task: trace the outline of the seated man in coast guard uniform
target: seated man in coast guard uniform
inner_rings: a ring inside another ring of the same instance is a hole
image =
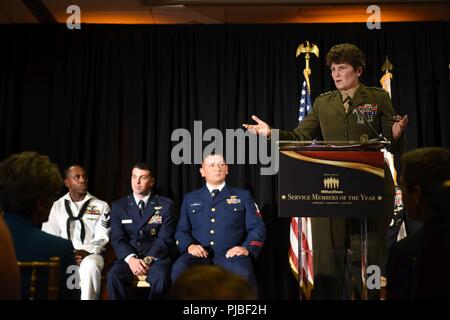
[[[189,266],[200,264],[213,264],[218,265],[244,278],[256,287],[255,277],[253,272],[252,259],[257,257],[263,245],[265,238],[265,226],[261,215],[249,191],[232,187],[225,184],[225,178],[229,171],[222,155],[209,155],[203,161],[200,172],[206,181],[206,186],[185,195],[181,207],[180,216],[175,235],[176,242],[181,254],[173,266],[171,275],[173,283]]]
[[[173,202],[167,198],[154,194],[151,190],[155,180],[153,174],[148,166],[144,164],[136,164],[132,170],[131,183],[133,194],[112,203],[111,220],[111,239],[117,258],[108,274],[107,283],[109,298],[115,300],[126,299],[126,290],[130,285],[135,276],[147,276],[146,280],[151,285],[149,299],[161,299],[169,289],[170,283],[170,272],[171,262],[170,255],[173,244],[173,234],[175,227],[175,223],[172,213]]]

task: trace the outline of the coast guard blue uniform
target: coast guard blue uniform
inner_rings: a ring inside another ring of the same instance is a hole
[[[157,259],[150,267],[146,279],[151,285],[150,299],[161,298],[169,288],[170,282],[170,271],[171,261],[169,256],[173,243],[173,234],[175,227],[172,211],[173,203],[170,199],[151,193],[142,215],[132,194],[117,201],[112,204],[111,219],[111,241],[116,254],[117,258],[108,274],[108,292],[110,299],[126,299],[126,290],[130,285],[134,276],[128,264],[124,259],[134,253],[139,258],[151,256]]]
[[[219,265],[241,276],[256,285],[252,264],[252,257],[256,258],[262,248],[265,238],[265,226],[261,215],[249,191],[226,186],[213,198],[206,186],[185,195],[181,208],[179,221],[175,233],[175,239],[181,254],[173,266],[171,278],[173,282],[188,267],[195,264],[214,264]],[[201,244],[209,254],[207,258],[196,257],[188,253],[187,248],[192,244]],[[230,258],[225,258],[226,252],[234,246],[244,246],[249,252],[249,256],[237,256]]]

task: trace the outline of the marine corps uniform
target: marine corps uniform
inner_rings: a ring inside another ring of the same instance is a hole
[[[241,189],[225,186],[216,196],[212,197],[206,185],[204,187],[185,195],[181,208],[179,221],[175,233],[175,239],[181,254],[172,268],[172,282],[186,269],[193,264],[215,264],[223,267],[241,276],[254,285],[256,285],[252,264],[252,257],[256,258],[262,248],[265,238],[265,226],[261,215],[249,191]],[[192,244],[200,244],[208,253],[208,258],[199,258],[188,253],[187,249]],[[250,252],[249,256],[237,256],[230,258],[225,257],[227,250],[236,246],[243,246]]]
[[[115,251],[117,258],[108,274],[107,282],[109,298],[114,300],[119,299],[126,299],[126,290],[130,285],[134,276],[127,262],[130,257],[134,255],[141,259],[152,257],[156,259],[151,265],[148,272],[146,281],[150,283],[151,288],[149,299],[158,299],[163,297],[170,285],[170,268],[171,264],[170,255],[173,244],[173,235],[175,224],[172,211],[173,203],[170,199],[151,193],[143,211],[142,216],[133,194],[112,203],[111,220],[112,233],[111,233],[112,245]]]
[[[106,202],[98,199],[92,195],[88,193],[82,201],[74,202],[68,193],[54,203],[50,212],[48,221],[42,224],[42,230],[50,234],[72,241],[73,247],[77,250],[84,250],[90,253],[82,261],[79,268],[81,295],[81,300],[89,300],[98,299],[101,288],[101,272],[104,265],[104,261],[101,254],[109,240],[110,226],[110,208]]]
[[[348,103],[348,110],[344,107],[343,94],[338,90],[330,91],[319,96],[315,101],[311,111],[304,120],[300,122],[297,128],[292,131],[279,130],[279,140],[313,140],[336,141],[360,141],[365,134],[367,139],[377,139],[381,136],[391,141],[390,152],[396,152],[405,146],[405,139],[404,135],[396,141],[392,138],[393,117],[395,113],[389,95],[385,90],[374,87],[366,87],[361,82]],[[350,298],[352,293],[349,285],[352,261],[348,261],[345,254],[350,248],[356,253],[359,249],[359,244],[357,240],[360,228],[360,221],[356,219],[330,218],[313,218],[312,222],[315,274],[315,289],[312,296],[319,299],[333,298],[331,299]],[[387,167],[385,184],[387,209],[377,218],[368,219],[369,245],[369,264],[375,264],[384,269],[384,262],[386,255],[386,241],[388,225],[393,213],[394,193],[394,185]],[[357,288],[360,284],[358,276],[354,275]],[[367,122],[371,122],[372,129]]]
[[[360,83],[351,100],[348,112],[346,112],[344,106],[341,94],[339,90],[330,91],[319,96],[315,101],[311,111],[304,120],[300,122],[297,128],[292,131],[286,131],[280,130],[279,137],[280,140],[310,140],[339,141],[360,141],[362,135],[366,134],[370,139],[378,138],[377,134],[381,133],[384,138],[391,141],[391,151],[394,152],[401,150],[405,143],[405,139],[403,135],[398,141],[393,141],[392,136],[393,117],[396,114],[393,108],[389,95],[385,90],[374,87],[367,87]],[[365,117],[370,123],[377,133],[372,130],[360,113],[364,114]]]

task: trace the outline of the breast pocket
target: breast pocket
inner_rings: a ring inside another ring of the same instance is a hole
[[[197,226],[201,225],[201,221],[202,221],[205,215],[205,211],[204,206],[200,205],[198,206],[193,206],[188,208],[188,216],[191,223],[193,229],[195,229],[198,227]]]
[[[231,204],[226,206],[226,210],[231,213],[236,214],[243,214],[245,210],[244,206],[241,204]]]
[[[82,219],[86,227],[87,226],[91,231],[95,230],[95,227],[100,217],[100,215],[92,214],[84,214]]]

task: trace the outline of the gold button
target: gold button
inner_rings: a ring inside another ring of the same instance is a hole
[[[214,208],[212,208],[211,211],[214,212],[217,210]]]
[[[214,245],[214,241],[211,241],[210,244],[212,247]]]
[[[215,221],[214,217],[213,219],[212,217],[211,222],[214,223]]]
[[[237,211],[236,207],[235,209],[234,207],[234,211]]]
[[[176,239],[176,245],[180,244],[179,243],[178,239],[177,241]]]
[[[196,210],[192,210],[193,214],[195,211]]]
[[[214,230],[210,230],[210,233],[213,234],[214,234]]]

